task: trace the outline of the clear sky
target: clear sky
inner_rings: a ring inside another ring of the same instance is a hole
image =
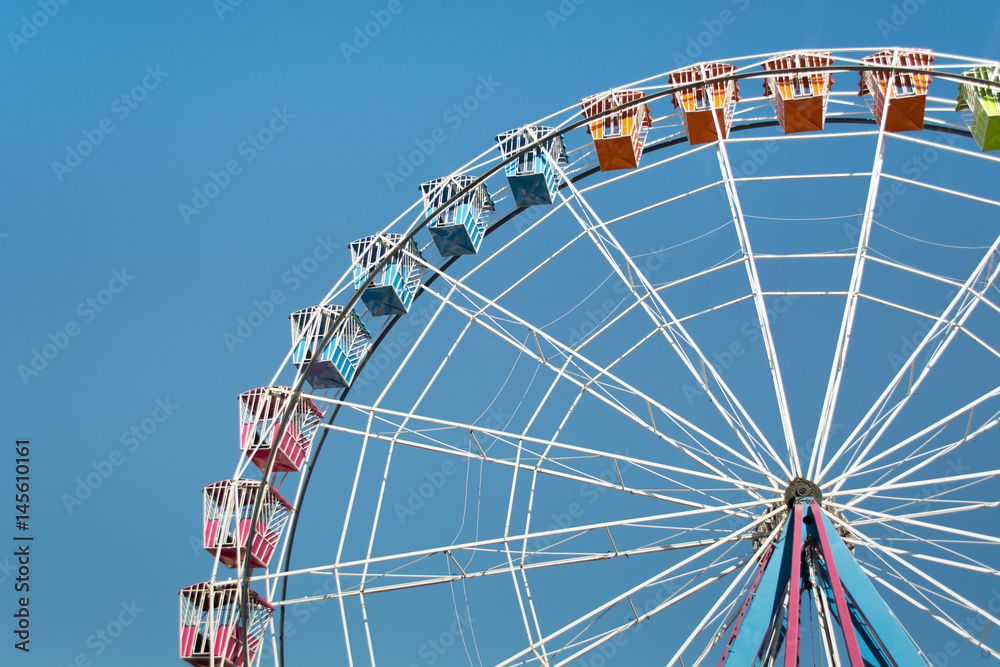
[[[350,261],[347,243],[383,227],[417,199],[417,184],[450,172],[490,146],[497,133],[578,103],[589,94],[698,61],[801,48],[911,46],[1000,61],[1000,7],[991,0],[804,1],[714,0],[687,3],[554,0],[503,3],[184,0],[177,2],[10,0],[0,6],[0,90],[0,287],[4,340],[0,357],[4,457],[0,457],[1,497],[8,499],[0,553],[0,664],[19,665],[177,665],[177,588],[210,577],[212,560],[200,547],[202,486],[231,475],[237,460],[237,394],[269,382],[289,346],[287,314],[321,300]],[[31,442],[31,653],[14,650],[13,479],[16,438]],[[410,175],[400,161],[421,145],[434,147]],[[443,664],[464,664],[453,652]]]

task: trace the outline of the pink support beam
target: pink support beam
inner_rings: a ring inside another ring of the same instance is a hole
[[[792,535],[791,570],[788,587],[788,597],[789,595],[785,654],[785,667],[798,667],[799,643],[802,540],[802,504],[795,502],[791,522]]]
[[[836,567],[835,559],[831,556],[832,552],[823,521],[816,521],[816,529],[821,541],[821,549],[827,569],[831,587],[835,600],[841,627],[848,652],[851,667],[864,667],[859,647],[843,589]],[[810,502],[810,516],[821,511],[815,502]]]

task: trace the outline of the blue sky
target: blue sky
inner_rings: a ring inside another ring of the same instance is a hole
[[[289,346],[287,314],[319,301],[350,262],[348,243],[383,227],[416,200],[418,183],[448,173],[490,146],[498,133],[576,103],[586,95],[696,61],[803,48],[906,46],[1000,60],[1000,15],[994,2],[764,2],[753,0],[626,4],[576,0],[501,3],[341,2],[270,3],[226,0],[141,3],[36,1],[3,3],[0,127],[0,278],[3,300],[4,485],[12,484],[14,439],[31,440],[31,653],[16,651],[7,628],[16,600],[8,561],[0,557],[0,606],[6,619],[0,662],[19,666],[69,665],[80,656],[94,665],[177,665],[177,588],[210,577],[211,558],[198,547],[202,485],[230,476],[237,458],[237,394],[269,382]],[[404,158],[416,149],[427,156],[410,174]],[[129,620],[118,637],[98,634]],[[15,528],[0,531],[8,545]],[[452,653],[443,664],[464,664]]]

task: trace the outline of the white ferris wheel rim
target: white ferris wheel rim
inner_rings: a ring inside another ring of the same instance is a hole
[[[701,368],[692,367],[693,374],[705,377],[707,386],[710,375],[722,399],[713,401],[720,413],[733,426],[734,432],[741,432],[746,437],[742,452],[735,443],[730,445],[628,383],[614,373],[615,362],[605,366],[587,359],[582,346],[575,347],[553,337],[539,327],[518,317],[517,313],[504,309],[499,296],[486,296],[463,284],[465,277],[453,278],[443,265],[452,261],[442,260],[438,265],[424,264],[426,276],[433,276],[435,284],[443,284],[444,289],[433,291],[430,284],[422,286],[423,295],[464,314],[470,325],[482,317],[484,311],[492,310],[532,333],[539,357],[543,358],[542,349],[557,349],[565,356],[565,366],[561,369],[554,368],[558,377],[580,386],[581,396],[587,388],[574,378],[570,378],[566,369],[577,362],[592,370],[593,379],[609,378],[645,401],[651,423],[654,412],[675,419],[711,445],[722,449],[727,457],[723,459],[710,447],[685,452],[702,467],[681,469],[684,474],[694,475],[713,483],[730,483],[750,497],[745,503],[727,503],[703,493],[709,500],[698,502],[668,493],[628,487],[618,472],[621,485],[603,481],[604,489],[624,490],[680,505],[680,509],[654,516],[638,516],[619,520],[573,526],[572,529],[530,530],[530,508],[524,530],[513,532],[515,482],[511,485],[505,536],[434,547],[390,556],[372,556],[371,543],[374,542],[382,496],[371,528],[371,538],[365,559],[341,560],[344,538],[341,541],[334,563],[296,570],[286,570],[295,533],[295,522],[322,442],[315,446],[307,462],[309,472],[300,476],[300,483],[292,504],[296,511],[290,530],[286,531],[276,561],[282,565],[268,569],[267,574],[250,576],[249,580],[266,588],[263,597],[283,610],[286,605],[301,602],[314,602],[318,597],[306,596],[295,600],[285,600],[277,591],[290,577],[325,572],[332,573],[336,582],[336,593],[325,595],[321,599],[336,598],[340,603],[344,635],[350,647],[348,621],[344,610],[344,599],[348,594],[362,598],[369,593],[356,591],[348,593],[342,587],[338,570],[361,566],[367,575],[370,566],[393,558],[421,558],[433,553],[446,553],[462,573],[449,580],[458,581],[472,577],[464,571],[452,552],[463,549],[470,551],[501,543],[509,564],[509,569],[496,571],[505,573],[513,578],[524,624],[529,642],[524,650],[512,656],[504,664],[521,664],[521,659],[541,650],[544,653],[546,643],[579,626],[626,600],[631,605],[630,595],[650,585],[647,580],[558,629],[542,631],[539,615],[534,608],[528,591],[526,567],[516,568],[514,560],[519,556],[523,559],[527,553],[528,539],[568,539],[573,532],[607,530],[609,538],[613,527],[682,517],[721,514],[742,517],[749,522],[710,541],[686,541],[669,547],[650,547],[633,553],[652,553],[666,549],[695,549],[694,555],[658,574],[656,580],[661,582],[667,575],[683,572],[685,564],[704,557],[715,550],[744,541],[751,527],[762,525],[779,510],[770,510],[768,492],[780,492],[791,477],[805,476],[814,477],[826,493],[838,494],[838,498],[850,497],[845,503],[830,500],[829,509],[843,512],[865,513],[865,521],[855,521],[850,524],[853,537],[859,545],[866,546],[880,555],[880,562],[874,565],[867,572],[888,590],[895,591],[901,598],[910,600],[915,607],[924,609],[945,626],[974,642],[980,639],[972,636],[954,619],[938,607],[936,615],[933,595],[951,595],[967,608],[993,620],[990,613],[952,590],[946,585],[920,570],[903,557],[907,552],[881,544],[865,535],[863,526],[890,520],[915,529],[933,525],[936,530],[943,526],[933,523],[938,516],[946,516],[960,510],[979,510],[992,504],[984,500],[980,507],[968,501],[962,507],[940,507],[931,511],[895,515],[858,506],[866,498],[880,492],[887,493],[918,483],[920,486],[928,483],[927,479],[911,481],[901,472],[879,486],[859,489],[845,488],[853,477],[896,452],[904,450],[908,443],[901,442],[881,452],[873,453],[874,439],[867,444],[867,449],[859,446],[850,452],[848,445],[867,423],[870,429],[875,427],[873,419],[884,425],[885,418],[880,411],[887,405],[888,396],[882,397],[872,405],[870,415],[858,423],[856,433],[847,438],[838,451],[832,452],[830,458],[823,459],[832,421],[826,420],[819,425],[816,441],[822,443],[813,449],[809,461],[796,461],[798,452],[783,398],[782,377],[772,343],[766,342],[770,336],[768,318],[763,313],[766,305],[762,303],[765,297],[777,295],[764,289],[756,275],[755,261],[765,256],[748,249],[749,235],[745,215],[740,211],[738,196],[735,203],[732,223],[744,245],[744,259],[733,260],[724,266],[745,265],[752,294],[749,298],[761,313],[760,326],[768,358],[774,369],[768,384],[774,387],[782,415],[782,422],[789,447],[783,449],[770,446],[770,441],[753,421],[749,410],[744,409],[735,393],[729,390],[725,380],[712,363],[707,352],[701,352],[695,347],[695,358],[689,361],[701,361]],[[583,228],[580,237],[600,240],[593,243],[598,248],[604,247],[609,266],[618,269],[617,277],[642,283],[645,279],[634,255],[614,243],[614,235],[608,231],[608,225],[622,220],[602,220],[586,198],[598,189],[700,152],[714,152],[719,155],[721,173],[717,182],[706,183],[698,190],[687,190],[656,205],[667,206],[676,199],[694,198],[701,190],[721,187],[735,192],[745,182],[766,180],[765,177],[737,177],[726,152],[727,146],[737,146],[742,143],[742,137],[734,136],[716,143],[697,147],[681,147],[679,153],[660,160],[656,151],[683,143],[685,136],[676,134],[646,143],[644,158],[648,157],[653,162],[640,165],[639,169],[602,175],[586,157],[593,144],[584,145],[571,152],[571,165],[565,171],[561,193],[563,193],[562,202],[512,239],[503,248],[514,247],[515,241],[534,229],[553,212],[570,210],[574,202],[579,210],[572,210]],[[371,423],[379,419],[383,424],[393,423],[398,431],[392,437],[376,436],[371,431],[362,434],[366,444],[369,439],[411,445],[451,456],[463,456],[445,446],[418,442],[416,437],[409,443],[404,436],[407,433],[406,424],[416,418],[441,428],[464,429],[487,437],[505,437],[518,442],[517,452],[519,457],[528,445],[535,448],[552,448],[554,446],[579,456],[603,456],[614,462],[616,470],[621,464],[661,471],[662,476],[672,472],[676,465],[627,455],[613,454],[599,449],[590,449],[555,439],[547,439],[526,432],[507,432],[504,428],[478,426],[474,421],[454,420],[416,413],[416,405],[408,411],[381,407],[382,399],[392,390],[400,370],[407,367],[420,342],[417,341],[386,383],[380,395],[370,403],[356,403],[345,398],[350,389],[333,398],[314,395],[310,396],[316,402],[331,410],[330,423],[322,428],[324,437],[333,428],[333,418],[342,409],[366,412]],[[709,581],[678,591],[684,595],[647,613],[635,613],[634,624],[651,617],[716,580],[732,579],[724,594],[719,597],[719,605],[713,606],[700,620],[691,635],[692,639],[711,624],[718,624],[745,591],[747,575],[753,570],[754,558],[720,560],[722,567],[713,562],[699,571],[706,574],[714,565],[716,573]],[[867,175],[875,193],[881,178],[892,176],[882,171],[881,157],[887,133],[882,129],[825,135],[790,135],[769,137],[773,141],[790,141],[793,143],[815,139],[824,142],[827,138],[875,136],[874,165]],[[359,301],[361,289],[355,289],[350,268],[322,301],[322,305],[347,302],[345,309],[349,311]],[[476,174],[490,167],[491,171],[481,177],[482,182],[497,182],[504,162],[492,155],[496,147],[489,148],[456,173]],[[560,650],[558,660],[552,664],[566,664],[617,635],[609,632],[590,639],[589,642],[571,640]],[[577,129],[582,123],[579,119],[578,103],[528,125],[553,124],[560,135]],[[411,238],[429,222],[421,216],[407,224],[407,218],[419,204],[419,200],[381,232],[382,234],[404,234],[404,240]],[[758,68],[760,61],[780,54],[763,55],[729,60],[742,66],[726,79],[748,79],[755,82],[764,76]],[[541,460],[536,464],[531,483],[533,488],[539,472],[577,482],[602,486],[602,482],[563,464],[558,470],[541,470]],[[999,164],[1000,160],[976,152],[948,146],[919,137],[892,136],[913,145],[923,145]],[[979,470],[970,474],[956,472],[954,475],[931,479],[930,481],[954,486],[959,483],[973,484],[993,478],[998,471]],[[930,71],[935,78],[961,75],[955,70],[994,63],[933,54],[947,60],[947,69]],[[765,101],[751,97],[748,111],[741,117],[738,110],[732,130],[737,134],[754,123],[761,124],[753,114],[760,114]],[[646,282],[646,296],[630,306],[631,309],[648,309],[649,303],[655,302],[655,307],[671,311],[659,295],[664,290]],[[939,319],[942,331],[950,324],[955,332],[973,310],[967,306],[963,309],[957,295],[952,305],[955,306],[951,321]],[[922,594],[919,589],[901,589],[902,571],[923,577],[927,588],[936,588],[936,594]],[[644,90],[656,90],[656,82],[660,80],[659,91],[664,97],[671,89],[663,84],[670,72],[645,79],[620,88],[641,87]],[[970,428],[972,423],[972,413],[976,406],[993,398],[985,395],[978,401],[931,425],[925,431],[930,432],[950,418],[952,420],[969,414]],[[730,471],[734,462],[742,463],[747,469],[758,466],[763,479],[760,482],[744,478]],[[841,63],[855,62],[863,55],[878,49],[831,50]],[[949,529],[954,536],[983,542],[1000,543],[996,535],[973,534],[959,528]],[[515,461],[513,464],[499,457],[492,459],[483,452],[480,459],[499,466],[531,471],[533,465]],[[680,332],[681,341],[689,344],[694,340],[685,336],[684,323],[700,313],[690,314],[684,317],[675,317],[668,323]],[[831,371],[827,402],[833,401],[829,411],[832,414],[838,395],[836,387],[839,382],[836,368]],[[492,223],[488,233],[499,230],[501,224],[517,220],[517,214],[525,210],[514,207],[506,215],[497,215],[501,221]],[[479,311],[470,310],[467,302],[464,305],[453,299],[454,293],[481,299]],[[849,454],[851,458],[849,465],[838,474],[825,479],[824,474],[834,471],[834,462]],[[848,304],[865,296],[856,284],[844,292]],[[278,385],[291,360],[291,351],[271,381],[272,387]],[[342,531],[345,536],[350,523],[356,490],[352,490]],[[378,350],[377,344],[393,329],[391,324],[383,329],[374,347],[368,353],[364,361],[370,360]],[[989,572],[991,568],[979,562],[960,564],[958,559],[952,565]],[[249,463],[242,455],[233,480],[244,477]],[[969,133],[957,124],[941,124],[938,129],[944,132]],[[985,200],[975,195],[940,188],[945,195]],[[269,632],[269,640],[277,655],[281,630]],[[582,187],[583,178],[596,175],[605,179],[592,186]],[[856,260],[861,265],[870,260],[873,263],[876,261],[863,252],[859,243]],[[958,447],[940,450],[924,460],[921,467]],[[602,324],[592,335],[596,339],[602,331],[611,330],[616,320]],[[627,261],[624,269],[609,256],[615,250]],[[688,647],[687,642],[678,649],[669,664],[675,664]],[[983,270],[981,268],[968,277],[967,293]],[[986,298],[972,298],[972,305],[984,304],[983,308],[994,307]],[[934,337],[932,331],[912,354],[911,359],[915,360],[924,344]],[[500,294],[515,289],[519,282],[531,276],[512,278],[512,284]],[[371,635],[368,633],[368,620],[365,619],[367,650],[373,652]],[[519,552],[510,547],[515,538],[525,545]],[[836,71],[853,74],[856,70],[844,66],[833,68]],[[654,125],[673,120],[670,116],[654,118]],[[848,174],[817,174],[816,177],[846,177]],[[857,109],[845,108],[845,123]],[[844,321],[849,322],[851,305],[845,308]],[[526,345],[508,336],[510,346]],[[297,377],[295,390],[303,389],[302,377]],[[980,429],[984,433],[992,427],[992,423],[984,423]],[[519,588],[518,575],[523,580],[524,599]],[[924,184],[913,180],[908,185],[921,188]],[[544,261],[533,270],[540,271],[551,258]],[[998,654],[986,644],[981,645],[996,657]],[[852,274],[860,281],[860,270],[856,268]],[[213,581],[218,574],[218,560],[213,571]],[[723,308],[731,304],[713,304],[713,308]],[[852,329],[845,324],[845,340]],[[606,403],[608,407],[618,409],[623,416],[626,411]],[[635,210],[628,215],[644,214],[643,210]],[[760,141],[759,137],[751,137],[746,142]],[[986,349],[991,349],[987,341],[980,341]],[[491,257],[500,256],[501,250],[495,250]],[[934,104],[940,104],[944,100],[934,97]],[[363,362],[358,371],[359,378],[364,367]],[[464,458],[477,458],[470,452]],[[401,316],[391,318],[394,325]],[[433,319],[423,331],[431,329]],[[774,125],[778,121],[771,119],[767,124]],[[996,247],[985,254],[991,257]],[[364,454],[359,458],[359,473]],[[939,348],[942,355],[948,345]],[[501,337],[503,333],[498,331],[491,332]],[[900,379],[896,378],[894,386],[899,385]],[[389,459],[386,459],[386,470],[389,469]],[[445,576],[438,583],[449,581]],[[773,529],[768,539],[774,539]],[[997,205],[997,202],[989,201],[989,205]],[[903,268],[902,264],[896,264],[895,268]],[[709,647],[701,655],[704,659]],[[837,118],[836,114],[830,117],[830,121]],[[748,508],[759,508],[749,513]],[[870,210],[865,217],[872,218]],[[925,434],[915,433],[914,438]],[[619,554],[615,548],[615,556],[628,554]],[[423,581],[421,585],[435,582]],[[628,311],[616,317],[624,317]],[[731,412],[722,403],[728,404]],[[902,376],[906,366],[899,373]],[[722,606],[724,600],[729,604]]]

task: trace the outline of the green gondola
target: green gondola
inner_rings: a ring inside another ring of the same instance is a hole
[[[982,152],[1000,149],[1000,102],[998,102],[998,88],[964,81],[959,87],[956,107],[958,111],[967,110],[971,112],[970,129]],[[978,67],[964,72],[963,76],[1000,83],[1000,65],[991,67]]]

